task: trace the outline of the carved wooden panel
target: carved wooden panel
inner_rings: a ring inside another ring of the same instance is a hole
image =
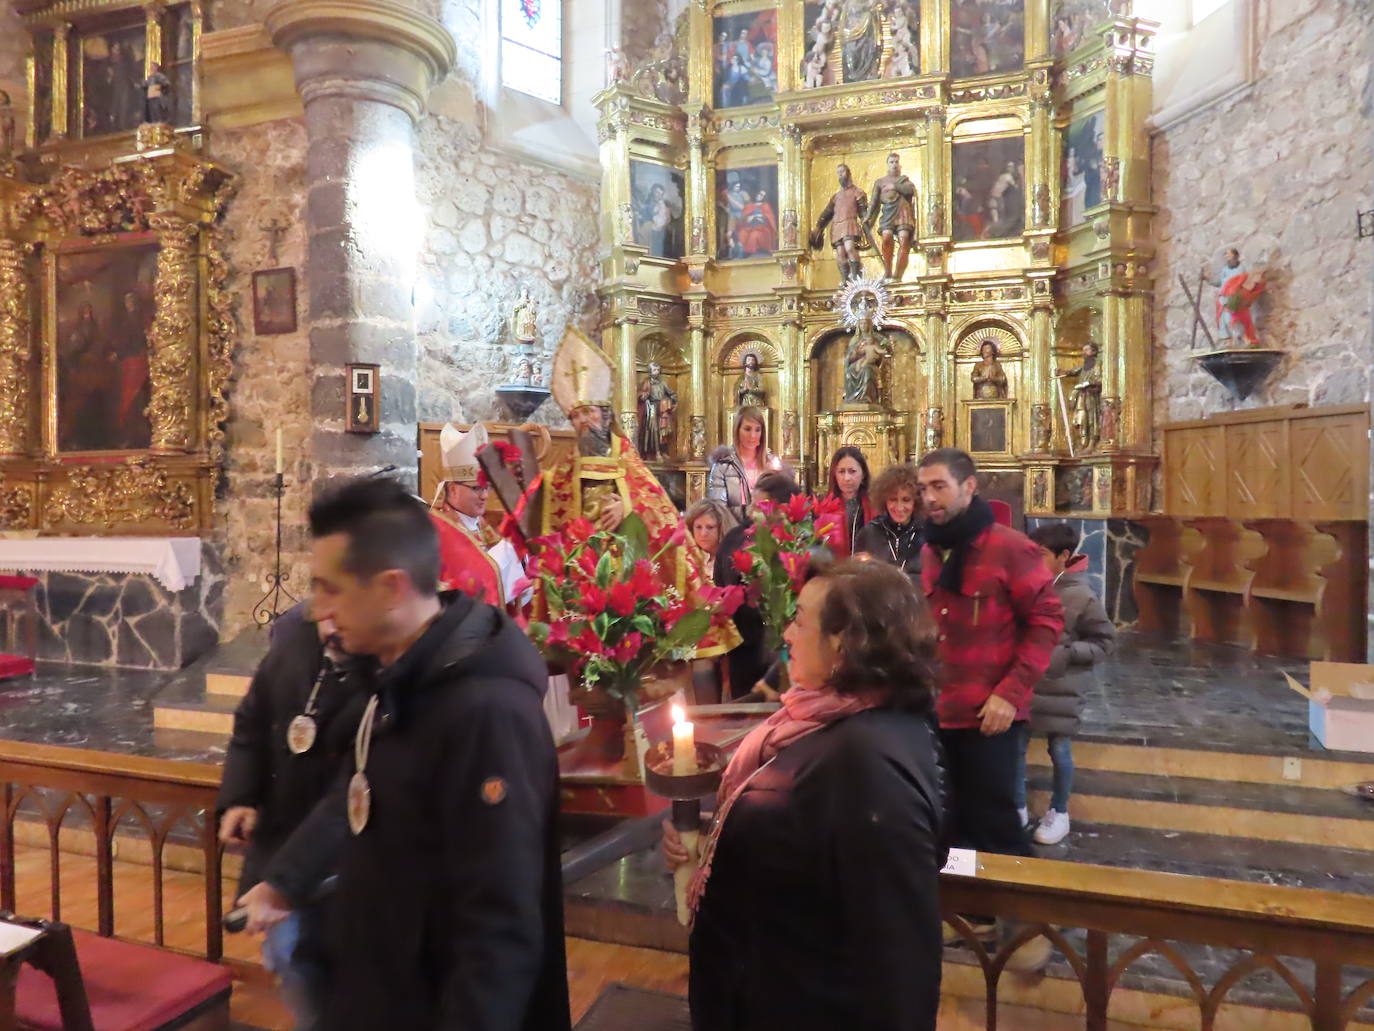
[[[1369,512],[1369,407],[1361,405],[1314,408],[1287,406],[1228,413],[1207,419],[1163,425],[1165,513],[1178,516],[1223,516],[1240,519],[1367,520]]]

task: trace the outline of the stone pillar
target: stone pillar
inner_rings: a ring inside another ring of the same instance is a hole
[[[325,0],[284,0],[267,13],[265,22],[275,44],[291,56],[308,136],[306,212],[308,279],[307,320],[312,371],[311,454],[319,466],[335,474],[360,474],[391,463],[413,482],[416,475],[417,351],[412,303],[416,258],[422,230],[414,183],[415,127],[431,87],[445,76],[456,58],[455,43],[440,22],[392,0],[355,0],[344,6]],[[344,429],[345,399],[344,365],[367,361],[380,365],[380,431],[372,435],[348,434]]]
[[[149,217],[149,225],[159,236],[155,298],[156,309],[149,335],[149,358],[151,451],[168,455],[187,451],[196,447],[193,396],[199,342],[197,336],[197,225],[172,215],[156,214]]]
[[[14,239],[0,239],[0,457],[21,457],[30,451],[30,443],[33,384],[31,372],[32,354],[31,300],[29,282],[25,267],[27,247]]]

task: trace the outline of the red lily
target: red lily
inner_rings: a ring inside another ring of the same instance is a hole
[[[752,570],[754,562],[754,556],[746,550],[739,550],[733,557],[732,562],[738,572],[743,575],[748,575]]]
[[[641,559],[635,563],[633,574],[629,583],[636,595],[643,598],[653,597],[661,592],[661,585],[652,565],[648,560]]]
[[[607,605],[611,611],[621,616],[627,616],[634,612],[638,596],[632,584],[623,582],[613,585],[607,595]]]
[[[790,498],[785,508],[785,514],[789,521],[793,523],[799,522],[808,515],[810,508],[810,503],[804,494],[797,493]]]
[[[588,519],[583,516],[570,521],[564,528],[564,534],[572,543],[582,543],[589,539],[596,531],[595,525]]]

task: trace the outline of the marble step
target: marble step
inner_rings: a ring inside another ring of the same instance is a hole
[[[218,646],[200,660],[177,675],[156,695],[153,716],[154,732],[175,731],[218,736],[220,743],[232,732],[232,714],[239,701],[248,691],[253,674],[268,649],[269,637],[267,629],[254,626],[241,631],[235,638]]]
[[[1374,805],[1334,789],[1106,772],[1081,768],[1076,770],[1070,815],[1090,822],[1165,832],[1198,832],[1221,836],[1304,845],[1325,845],[1374,852]],[[1040,813],[1048,808],[1051,773],[1050,767],[1033,765],[1027,770],[1031,812]]]

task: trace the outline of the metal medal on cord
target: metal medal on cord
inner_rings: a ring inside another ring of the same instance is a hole
[[[315,704],[323,681],[329,668],[327,659],[321,666],[306,704],[304,712],[294,717],[288,725],[286,738],[289,751],[296,756],[309,751],[317,739],[318,725],[315,717],[316,709]]]
[[[375,716],[379,701],[379,695],[373,695],[369,700],[359,725],[355,738],[355,771],[349,782],[347,794],[347,812],[350,829],[355,836],[360,834],[367,825],[370,814],[370,788],[365,772],[370,746]]]

